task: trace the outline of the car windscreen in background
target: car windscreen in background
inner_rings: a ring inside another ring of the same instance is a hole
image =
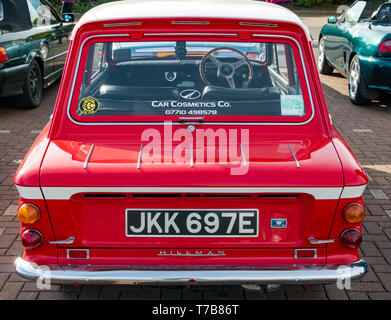
[[[168,116],[197,116],[204,117],[225,116],[302,117],[306,114],[306,110],[293,51],[289,44],[283,43],[176,41],[162,41],[158,42],[136,42],[92,43],[88,49],[88,57],[84,67],[84,75],[75,112],[79,117]]]
[[[0,30],[5,33],[11,32],[15,32],[27,30],[32,28],[32,26],[29,12],[28,7],[26,0],[0,0],[2,4],[3,8],[3,18],[0,22]]]

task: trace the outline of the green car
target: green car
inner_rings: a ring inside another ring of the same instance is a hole
[[[377,99],[382,92],[391,92],[391,1],[370,0],[372,1],[356,1],[338,18],[332,16],[328,18],[328,23],[322,29],[319,37],[318,48],[318,69],[321,74],[331,74],[334,69],[348,78],[349,86],[348,85],[350,101],[355,104],[364,104],[373,99]]]
[[[16,96],[17,106],[28,108],[38,107],[41,101],[43,88],[49,86],[62,75],[69,44],[68,38],[74,26],[72,14],[66,14],[62,19],[46,0],[0,0],[0,97]]]

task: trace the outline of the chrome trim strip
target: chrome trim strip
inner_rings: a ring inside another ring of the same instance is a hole
[[[293,157],[296,164],[297,168],[300,168],[300,165],[297,158],[295,153],[291,145],[292,144],[288,144],[289,147]]]
[[[54,59],[59,57],[68,53],[68,49],[67,51],[65,51],[61,53],[46,59],[46,60],[43,61],[46,62],[47,62]]]
[[[141,144],[139,153],[137,165],[137,169],[140,169],[141,168],[142,154],[143,148],[143,144]]]
[[[20,196],[21,197],[25,199],[36,200],[44,200],[43,195],[41,190],[40,187],[25,187],[17,185],[15,185],[18,192]]]
[[[308,238],[308,242],[311,244],[323,244],[332,243],[336,241],[335,239],[319,240],[313,237],[309,237],[311,238]]]
[[[247,165],[247,163],[245,154],[243,150],[242,144],[240,144],[240,146],[241,156],[243,160],[243,166],[246,167]]]
[[[194,154],[193,145],[192,143],[190,146],[191,159],[190,157],[190,166],[193,167],[194,167],[194,157],[193,152]]]
[[[43,79],[46,80],[55,74],[56,74],[63,71],[65,69],[63,68],[60,69],[48,75]]]
[[[253,34],[254,37],[265,37],[284,38],[292,40],[297,44],[306,81],[308,93],[310,98],[312,114],[310,118],[303,122],[205,122],[199,123],[197,122],[193,123],[189,122],[188,124],[223,125],[239,125],[243,126],[264,125],[303,125],[309,123],[313,118],[315,114],[315,110],[307,73],[305,67],[301,48],[297,40],[289,36],[279,35],[269,35]],[[67,114],[70,121],[79,125],[114,125],[165,125],[165,121],[155,122],[81,122],[73,119],[70,113],[70,108],[78,72],[74,72],[70,95],[68,100],[67,109]],[[130,35],[128,34],[114,34],[112,35],[94,35],[86,38],[80,46],[79,51],[76,68],[75,70],[79,70],[82,52],[85,42],[93,38],[106,37],[125,37]],[[147,33],[143,35],[220,35],[230,35],[237,36],[237,34],[209,33]],[[183,125],[183,122],[172,122],[172,125]]]
[[[313,195],[315,199],[339,199],[342,189],[341,187],[259,187],[42,187],[43,194],[46,200],[68,200],[74,195],[80,193],[103,193],[180,193],[224,193],[228,194],[233,193],[260,193],[271,194],[275,193],[279,194],[284,193],[291,193],[296,194],[301,193]]]
[[[235,269],[235,267],[225,266],[218,270],[214,269],[207,270],[199,268],[176,270],[169,267],[162,267],[158,270],[139,266],[129,270],[126,265],[123,269],[118,269],[108,266],[104,269],[95,268],[87,265],[66,267],[58,265],[54,266],[41,266],[18,257],[14,263],[17,274],[25,279],[34,280],[41,278],[50,278],[52,283],[93,284],[111,284],[150,285],[154,284],[169,285],[187,285],[192,284],[196,285],[225,284],[293,284],[324,283],[334,283],[339,279],[348,277],[352,280],[360,278],[367,272],[368,267],[364,259],[347,265],[281,265],[274,268],[265,266],[261,267],[251,266]]]
[[[127,26],[131,26],[140,25],[143,23],[139,22],[128,22],[126,23],[115,23],[105,24],[102,26],[106,27],[110,27]]]
[[[198,36],[198,35],[217,36],[236,36],[239,34],[235,33],[211,33],[193,32],[176,32],[174,33],[146,33],[143,35],[148,36],[157,36],[166,35],[175,36],[179,35],[180,36],[185,35],[189,35],[194,36],[194,35]]]
[[[86,159],[84,163],[84,164],[83,168],[86,169],[87,169],[88,165],[88,163],[92,154],[94,148],[94,144],[92,144]]]
[[[171,24],[176,25],[208,25],[211,23],[208,21],[171,21]]]
[[[362,185],[360,186],[354,186],[344,187],[341,196],[341,198],[345,199],[348,198],[354,198],[361,197],[363,194],[367,185]]]
[[[74,243],[75,239],[74,237],[69,237],[69,238],[65,240],[53,241],[48,241],[49,244],[70,244]]]

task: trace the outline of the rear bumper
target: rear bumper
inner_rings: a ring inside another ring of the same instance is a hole
[[[11,96],[18,95],[23,93],[23,87],[28,70],[30,64],[25,64],[16,66],[0,69],[0,97],[6,97]]]
[[[215,268],[195,267],[163,267],[159,268],[143,267],[125,267],[106,266],[102,267],[81,265],[75,266],[40,266],[18,257],[14,263],[17,274],[27,279],[34,280],[40,278],[50,279],[51,283],[61,284],[105,284],[158,285],[204,285],[219,284],[230,285],[253,284],[300,284],[323,283],[332,283],[344,279],[358,279],[366,273],[368,268],[365,261],[361,260],[348,265],[324,265],[320,266],[308,265],[278,266],[252,267],[225,267]]]
[[[360,66],[362,74],[368,87],[368,88],[382,91],[386,91],[391,92],[391,79],[390,75],[391,73],[391,57],[369,57],[359,56],[360,62]]]

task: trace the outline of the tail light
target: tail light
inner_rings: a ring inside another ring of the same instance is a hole
[[[20,221],[24,224],[26,224],[30,225],[38,221],[40,217],[40,212],[39,208],[32,204],[24,204],[19,208],[18,213],[18,217]]]
[[[35,249],[41,246],[43,242],[43,238],[42,234],[38,231],[33,229],[28,229],[22,233],[21,238],[22,245],[27,249]]]
[[[380,52],[391,53],[391,40],[386,40],[388,41],[385,41],[380,45],[379,50]]]
[[[0,47],[0,63],[7,62],[9,59],[6,51],[4,47]]]
[[[362,205],[358,203],[350,203],[352,204],[348,204],[343,210],[342,214],[344,219],[349,223],[354,224],[362,222],[365,216],[365,211]]]
[[[360,231],[356,229],[352,228],[343,231],[340,237],[341,242],[345,247],[353,249],[358,248],[362,241],[362,235]]]

